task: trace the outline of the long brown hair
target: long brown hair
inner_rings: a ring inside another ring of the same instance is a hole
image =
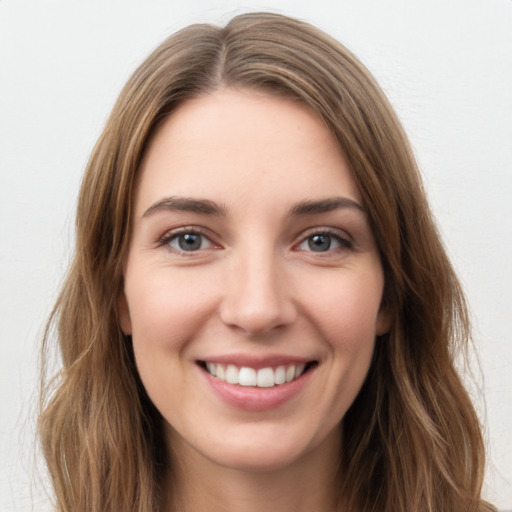
[[[480,499],[484,462],[484,453],[479,421],[453,364],[458,351],[465,351],[471,332],[464,297],[435,227],[409,143],[392,108],[368,71],[346,48],[314,27],[294,19],[275,14],[260,13],[237,16],[224,29],[208,25],[193,25],[166,39],[135,72],[123,90],[92,153],[81,187],[77,213],[75,256],[42,344],[45,357],[55,324],[63,365],[57,379],[43,385],[39,433],[54,487],[59,512],[153,512],[159,509],[162,481],[167,468],[160,416],[148,399],[136,371],[130,340],[119,329],[116,304],[122,285],[122,267],[129,241],[133,194],[141,156],[158,123],[184,101],[222,87],[256,89],[300,101],[317,113],[334,133],[349,162],[366,207],[385,271],[384,305],[394,319],[390,332],[377,340],[373,362],[363,388],[343,420],[340,490],[344,505],[352,512],[462,512],[494,510]]]

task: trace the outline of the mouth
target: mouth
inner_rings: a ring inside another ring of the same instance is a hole
[[[308,372],[313,368],[318,365],[318,361],[313,361],[297,363],[283,364],[276,366],[269,366],[261,368],[255,368],[247,366],[238,366],[234,364],[226,364],[207,361],[198,361],[197,364],[205,371],[217,379],[228,384],[236,385],[247,387],[270,388],[293,382]]]

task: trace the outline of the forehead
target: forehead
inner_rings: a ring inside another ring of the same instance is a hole
[[[303,200],[305,196],[312,198],[341,194],[360,202],[360,196],[343,153],[336,139],[318,116],[306,106],[298,102],[268,95],[260,92],[224,89],[185,102],[159,126],[148,147],[141,165],[136,201],[138,210],[158,199],[159,195],[176,195],[210,197],[221,202],[263,195],[267,198]]]

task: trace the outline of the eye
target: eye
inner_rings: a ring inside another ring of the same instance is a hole
[[[348,239],[344,238],[337,234],[326,232],[318,232],[310,235],[301,242],[298,246],[298,250],[321,253],[330,251],[334,251],[341,248],[352,248],[352,244]]]
[[[161,242],[162,245],[166,245],[172,250],[179,252],[194,252],[211,248],[213,244],[209,238],[200,233],[192,231],[188,231],[175,234],[172,234],[164,238]]]

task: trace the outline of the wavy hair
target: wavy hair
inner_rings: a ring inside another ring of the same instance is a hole
[[[43,344],[44,361],[56,327],[63,368],[52,381],[43,376],[39,430],[59,512],[153,512],[160,509],[163,478],[167,470],[161,417],[148,398],[136,372],[130,337],[123,336],[118,323],[117,298],[122,288],[122,269],[130,237],[134,190],[142,154],[158,124],[183,102],[222,87],[258,90],[302,102],[319,115],[336,137],[347,158],[366,207],[385,272],[384,303],[393,316],[392,330],[378,339],[369,374],[357,398],[344,417],[339,488],[343,503],[351,512],[479,512],[495,510],[480,499],[484,464],[484,450],[479,421],[453,362],[458,352],[466,351],[471,329],[463,293],[444,249],[431,214],[408,140],[391,106],[369,72],[343,45],[306,23],[277,14],[257,13],[236,16],[223,28],[201,24],[189,26],[168,38],[142,63],[125,86],[92,153],[81,186],[76,219],[76,249],[68,275],[49,322]]]

